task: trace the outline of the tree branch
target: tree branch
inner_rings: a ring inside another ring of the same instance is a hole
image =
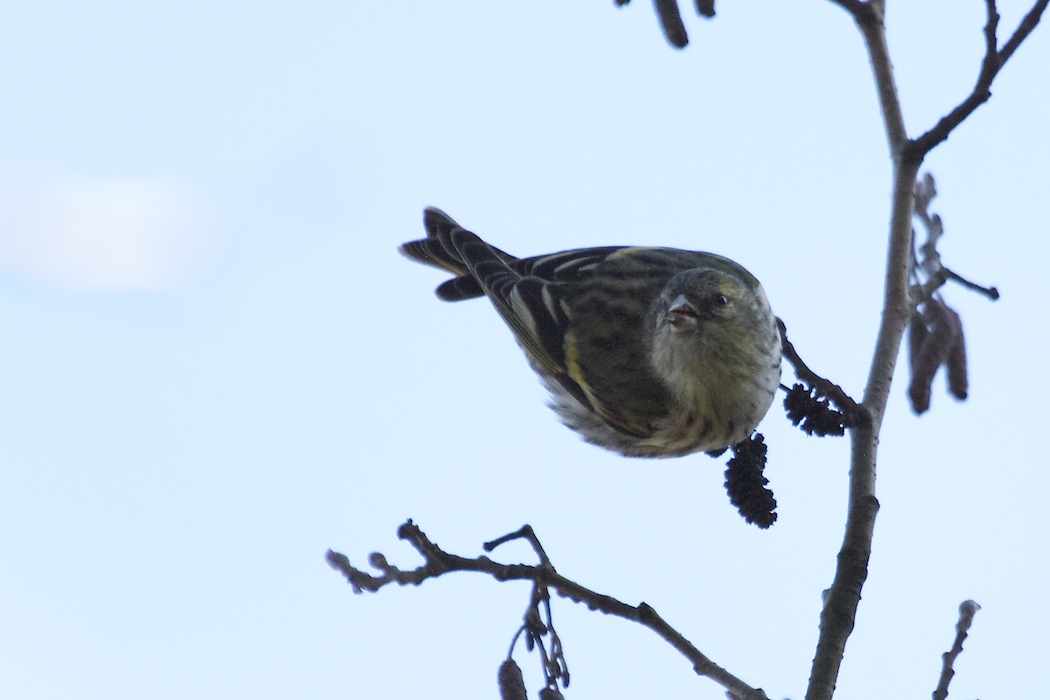
[[[424,559],[423,565],[407,572],[389,564],[385,556],[379,553],[370,554],[369,563],[381,573],[377,577],[353,566],[345,555],[329,550],[326,556],[329,565],[344,574],[355,593],[374,592],[391,583],[418,585],[429,579],[453,572],[473,572],[486,574],[499,581],[522,580],[553,589],[561,596],[603,613],[641,624],[654,632],[689,660],[697,674],[710,679],[725,689],[733,700],[768,700],[768,696],[760,689],[753,688],[712,661],[645,603],[633,606],[587,588],[557,573],[547,558],[529,526],[485,544],[487,552],[510,539],[525,538],[531,542],[541,561],[538,566],[502,564],[483,556],[471,559],[448,553],[430,540],[410,519],[398,528],[398,537],[408,542]]]
[[[891,156],[896,161],[907,139],[902,110],[900,104],[885,34],[884,15],[884,2],[877,0],[862,2],[854,0],[830,0],[851,14],[865,42],[873,72]]]
[[[976,612],[980,610],[980,605],[972,600],[968,600],[959,605],[959,620],[956,626],[956,636],[952,648],[942,655],[943,665],[938,685],[932,695],[933,700],[945,700],[948,696],[948,687],[954,675],[954,662],[962,651],[962,644],[966,638]]]
[[[806,700],[831,700],[848,639],[853,630],[862,589],[867,576],[875,521],[879,506],[875,492],[876,461],[878,438],[903,333],[911,312],[908,281],[912,248],[911,221],[919,162],[901,157],[907,138],[886,41],[882,1],[860,4],[838,2],[851,13],[864,39],[870,58],[894,169],[894,187],[884,293],[883,312],[864,395],[851,431],[851,457],[848,513],[843,542],[838,555],[835,577],[826,595],[820,621],[820,631],[806,696]]]
[[[876,516],[879,506],[875,493],[876,458],[879,432],[888,400],[890,386],[904,330],[911,313],[908,280],[911,251],[911,220],[918,163],[904,160],[896,163],[892,211],[882,319],[857,424],[851,431],[851,459],[848,515],[843,543],[838,556],[835,577],[826,597],[821,616],[820,633],[806,698],[810,700],[828,700],[832,697],[846,642],[853,629],[862,588],[867,576]]]
[[[1000,51],[997,46],[997,32],[999,17],[995,0],[986,0],[987,20],[984,28],[985,42],[985,53],[975,86],[967,97],[932,128],[917,138],[907,143],[905,149],[908,158],[920,161],[934,148],[947,139],[953,130],[957,127],[981,105],[991,97],[991,85],[1002,68],[1037,25],[1050,0],[1038,0]]]
[[[990,96],[990,85],[1006,61],[1037,24],[1049,0],[1038,0],[1002,51],[996,50],[998,14],[994,0],[986,0],[988,19],[984,30],[986,50],[977,84],[969,97],[921,138],[908,141],[887,47],[883,17],[884,2],[878,0],[862,3],[849,0],[831,0],[851,13],[868,48],[894,169],[894,190],[882,318],[858,420],[852,431],[849,507],[843,545],[839,552],[835,577],[826,597],[821,617],[820,633],[806,700],[831,700],[847,640],[852,631],[868,565],[878,505],[875,489],[877,443],[901,342],[913,305],[907,285],[913,247],[911,221],[914,208],[916,179],[923,157]]]
[[[999,59],[1000,69],[1013,54],[1020,45],[1037,26],[1043,13],[1046,9],[1048,4],[1047,0],[1039,0],[1035,4],[1022,20],[1015,32],[999,52]]]
[[[839,385],[815,373],[800,357],[788,337],[786,325],[781,318],[776,319],[781,338],[782,351],[785,358],[793,367],[797,377],[822,395],[832,400],[845,417],[847,426],[853,426],[857,420],[858,405]]]

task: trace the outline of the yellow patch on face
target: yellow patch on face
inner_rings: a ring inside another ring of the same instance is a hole
[[[732,280],[724,279],[716,287],[718,293],[722,294],[732,301],[736,301],[740,296],[740,285]]]

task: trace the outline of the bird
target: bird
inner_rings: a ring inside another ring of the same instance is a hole
[[[454,275],[435,289],[438,298],[450,302],[487,297],[509,328],[550,395],[549,404],[563,422],[586,441],[628,457],[678,457],[703,451],[714,456],[749,438],[770,407],[780,381],[782,349],[777,322],[760,282],[737,262],[712,253],[657,247],[622,246],[588,247],[520,259],[489,244],[437,208],[426,207],[423,219],[426,237],[400,245],[400,252],[409,259]]]

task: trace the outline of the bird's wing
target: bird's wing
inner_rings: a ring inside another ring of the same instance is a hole
[[[567,319],[555,285],[537,277],[521,273],[494,249],[474,234],[461,228],[450,231],[450,241],[480,289],[492,302],[532,360],[553,376],[565,374],[564,333]]]
[[[646,364],[638,328],[631,326],[641,320],[631,320],[622,310],[608,306],[583,312],[586,318],[575,317],[570,302],[587,283],[590,271],[624,247],[584,249],[507,262],[474,234],[460,229],[452,233],[452,241],[471,274],[505,320],[533,362],[609,425],[623,433],[640,437],[651,435],[665,408],[663,389],[655,380],[644,377]],[[593,384],[597,377],[588,377],[587,359],[595,360],[595,353],[607,358],[611,354],[639,369],[625,385]],[[581,322],[590,328],[582,339],[578,334]],[[637,340],[637,346],[624,346],[631,338]],[[623,409],[624,405],[632,405],[630,412]],[[645,410],[637,410],[640,401]]]

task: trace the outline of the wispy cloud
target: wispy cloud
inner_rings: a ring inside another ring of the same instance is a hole
[[[202,270],[212,257],[214,220],[204,199],[187,185],[159,180],[129,179],[90,179],[42,169],[0,167],[0,271],[33,278],[45,283],[81,290],[155,290],[175,287]]]

